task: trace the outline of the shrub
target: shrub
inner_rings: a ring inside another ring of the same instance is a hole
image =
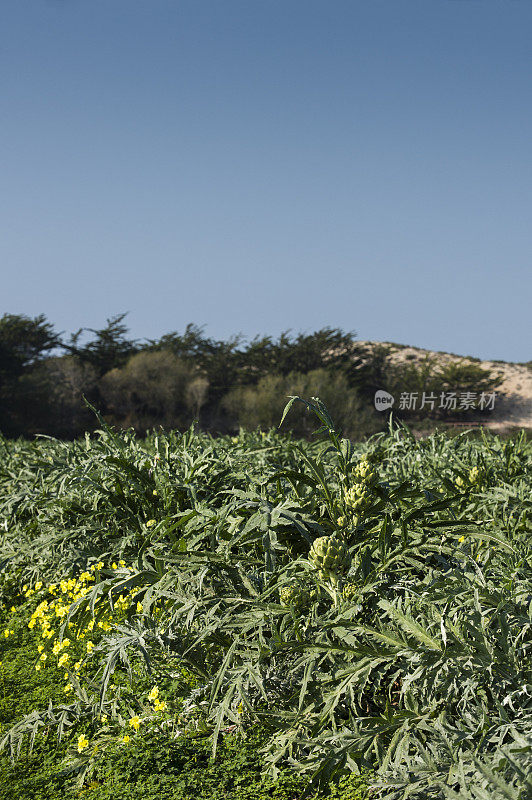
[[[193,366],[185,363],[169,351],[139,352],[132,356],[124,367],[113,369],[104,375],[100,383],[100,391],[109,410],[111,419],[126,427],[130,426],[140,433],[145,433],[147,429],[157,426],[180,428],[186,428],[199,413],[206,396],[207,383]]]
[[[223,405],[239,426],[248,429],[260,428],[267,429],[278,425],[287,397],[291,395],[318,396],[323,399],[346,436],[354,438],[361,438],[374,432],[379,429],[381,421],[371,409],[367,402],[361,399],[356,389],[351,388],[345,375],[323,369],[316,369],[305,374],[294,372],[284,375],[269,375],[261,378],[256,386],[238,387],[228,394],[223,401]],[[302,408],[285,425],[297,437],[309,437],[315,428],[312,417]]]

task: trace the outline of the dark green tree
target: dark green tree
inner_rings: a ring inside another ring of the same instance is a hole
[[[100,376],[112,369],[122,367],[132,355],[140,349],[136,341],[127,337],[129,329],[124,323],[126,312],[109,318],[105,327],[101,329],[81,328],[75,334],[71,335],[70,342],[64,346],[69,352],[79,358],[82,362],[89,363],[97,372]],[[80,338],[84,331],[94,334],[94,338],[84,345],[80,345]]]
[[[39,367],[61,344],[61,339],[43,314],[33,318],[24,315],[4,314],[0,319],[0,431],[6,435],[12,436],[21,435],[29,431],[34,432],[40,427],[42,420],[46,415],[48,395],[48,387],[40,372]]]
[[[34,318],[23,315],[5,314],[0,318],[0,376],[7,378],[17,377],[40,362],[61,344],[60,336],[55,332],[52,324],[46,321],[46,317],[42,314]]]

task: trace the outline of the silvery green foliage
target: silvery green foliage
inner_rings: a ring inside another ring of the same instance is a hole
[[[437,434],[418,442],[400,427],[357,447],[342,439],[319,400],[304,401],[319,418],[326,443],[303,444],[272,434],[240,434],[236,443],[193,434],[156,434],[142,441],[128,433],[119,435],[104,427],[96,437],[70,444],[47,441],[38,444],[2,443],[0,521],[5,527],[0,553],[5,574],[28,582],[74,572],[92,558],[125,559],[133,573],[106,571],[92,593],[77,603],[66,620],[80,624],[106,608],[122,591],[133,589],[144,610],[108,634],[95,656],[100,659],[97,680],[87,696],[79,690],[77,714],[97,714],[108,705],[108,684],[114,670],[141,666],[161,679],[185,665],[200,682],[185,704],[192,725],[212,734],[213,748],[227,726],[262,723],[272,732],[264,761],[272,771],[285,760],[314,780],[326,782],[333,774],[366,766],[377,767],[376,797],[454,800],[523,800],[531,796],[532,722],[532,501],[531,496],[532,448],[522,437],[506,443],[491,435],[478,442],[461,435],[452,440]],[[318,573],[309,557],[313,541],[337,536],[349,553],[348,594]],[[362,514],[351,515],[344,501],[363,453],[376,473]],[[311,602],[303,604],[280,602],[294,585],[303,587]],[[18,726],[16,737],[35,728],[37,716]]]

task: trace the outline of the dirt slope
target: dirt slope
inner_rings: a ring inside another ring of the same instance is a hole
[[[496,391],[497,393],[494,412],[490,416],[485,426],[493,429],[524,428],[532,428],[532,369],[529,365],[506,362],[480,361],[475,360],[475,363],[495,374],[499,372],[502,376],[502,382]],[[380,343],[366,341],[359,343],[369,349],[378,344],[383,344],[390,348],[391,362],[399,364],[405,362],[413,362],[420,361],[428,356],[444,363],[451,361],[472,361],[471,358],[385,342]]]

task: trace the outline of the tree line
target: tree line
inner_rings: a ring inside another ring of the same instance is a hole
[[[395,392],[421,386],[434,390],[450,387],[482,391],[494,387],[498,380],[472,362],[445,368],[429,362],[401,368],[391,362],[388,348],[380,344],[369,349],[357,341],[354,333],[327,327],[309,334],[284,332],[278,337],[258,336],[249,341],[237,336],[222,341],[206,336],[202,328],[190,323],[182,333],[171,332],[156,340],[131,339],[124,314],[111,317],[102,329],[81,329],[65,338],[44,315],[5,314],[0,319],[0,432],[7,437],[46,435],[72,439],[97,426],[97,421],[88,404],[95,406],[112,425],[134,428],[140,434],[159,426],[184,430],[194,421],[201,429],[219,434],[235,433],[240,427],[265,429],[278,424],[287,395],[320,396],[348,436],[356,439],[381,429],[385,420],[373,407],[373,396],[377,388]],[[291,419],[291,429],[297,436],[309,436],[314,426],[303,411]],[[415,411],[402,415],[416,418]]]

